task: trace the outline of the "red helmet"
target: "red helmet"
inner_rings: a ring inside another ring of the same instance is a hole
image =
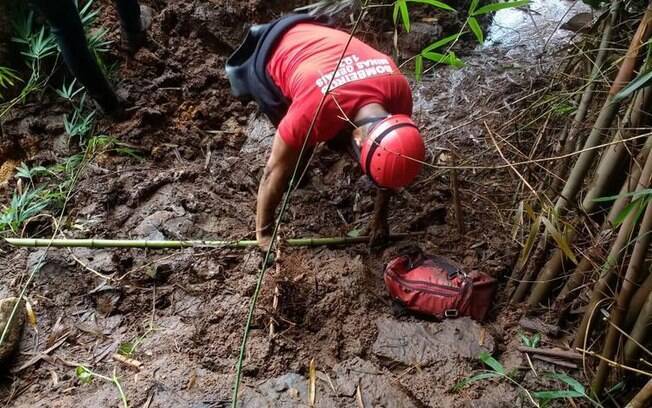
[[[360,163],[364,173],[378,186],[393,189],[404,187],[411,183],[420,172],[425,155],[425,148],[423,140],[417,127],[408,115],[401,114],[389,116],[376,122],[370,127],[368,136],[361,148],[360,157]]]

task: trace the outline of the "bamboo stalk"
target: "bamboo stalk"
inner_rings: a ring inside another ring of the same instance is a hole
[[[614,271],[624,252],[637,222],[637,211],[631,211],[626,218],[620,227],[616,238],[612,246],[600,277],[593,290],[590,301],[578,330],[574,343],[574,347],[582,347],[594,323],[596,314],[593,312],[597,305],[610,293],[609,289],[613,282],[615,275]],[[649,186],[652,178],[652,151],[648,157],[635,191],[641,191]]]
[[[636,93],[636,94],[629,106],[621,127],[614,136],[613,142],[622,141],[615,144],[604,153],[596,170],[593,184],[582,203],[582,207],[586,213],[591,213],[597,206],[595,199],[607,193],[610,185],[614,184],[614,177],[621,183],[626,168],[624,158],[628,150],[623,140],[623,128],[638,128],[644,120],[645,109],[652,99],[652,93],[648,89]],[[544,266],[538,276],[537,281],[527,302],[528,306],[536,306],[546,298],[555,285],[560,285],[557,279],[568,262],[562,251],[557,248],[549,260]],[[567,237],[569,244],[573,242],[576,234],[572,231]]]
[[[641,349],[638,345],[645,341],[649,334],[649,330],[652,323],[652,292],[648,296],[630,333],[630,337],[625,343],[623,354],[625,363],[628,364],[632,364],[636,359]]]
[[[652,267],[648,272],[648,274],[646,278],[632,297],[627,313],[624,325],[624,328],[628,330],[633,327],[648,297],[652,291]]]
[[[617,23],[621,2],[620,0],[612,0],[610,11],[610,17],[607,21],[603,30],[598,52],[593,65],[588,82],[583,92],[576,112],[574,116],[561,154],[568,154],[572,152],[577,143],[579,132],[583,124],[592,101],[597,80],[601,75],[613,33],[613,28]],[[561,186],[561,181],[565,176],[568,170],[568,161],[560,161],[556,173],[560,176],[552,181],[551,191],[556,192],[560,190]]]
[[[256,240],[188,240],[184,241],[150,240],[121,240],[99,239],[45,239],[23,238],[7,238],[6,241],[13,246],[24,247],[82,248],[134,248],[169,249],[218,247],[231,248],[245,248],[259,245]],[[287,246],[295,247],[308,246],[341,245],[364,243],[370,242],[368,235],[358,237],[339,237],[323,238],[317,237],[289,239],[285,242]],[[397,240],[422,235],[423,231],[413,233],[398,233],[389,235],[391,240]]]
[[[652,205],[648,204],[645,213],[631,257],[622,285],[616,300],[616,304],[611,313],[609,318],[612,324],[609,328],[603,349],[602,354],[606,359],[611,359],[615,356],[619,340],[621,336],[618,328],[622,325],[629,302],[635,290],[635,282],[638,282],[641,269],[648,251],[650,242],[650,232],[652,229]],[[600,394],[604,386],[610,367],[603,359],[599,365],[598,369],[591,386],[593,391],[596,395]]]
[[[647,9],[631,42],[618,73],[610,88],[609,93],[589,136],[584,145],[585,151],[579,156],[563,189],[555,205],[555,209],[560,215],[575,199],[582,186],[583,182],[595,159],[597,151],[593,148],[601,142],[605,129],[610,128],[620,105],[613,97],[630,81],[634,73],[640,50],[649,37],[652,30],[652,3]]]
[[[626,406],[625,408],[645,408],[650,407],[652,398],[652,380],[649,380],[644,386]]]
[[[619,194],[620,196],[613,204],[607,218],[601,227],[601,231],[612,227],[616,218],[624,209],[629,204],[631,197],[626,195],[635,189],[642,172],[642,168],[652,146],[652,138],[649,138],[644,147],[638,154],[634,164],[633,170],[623,184]],[[563,309],[567,299],[584,281],[584,275],[592,269],[593,262],[592,259],[597,250],[597,243],[594,243],[594,248],[590,250],[588,255],[584,256],[575,270],[568,279],[558,296],[555,309],[559,310]],[[558,250],[560,256],[564,255]]]
[[[650,103],[652,94],[648,88],[635,93],[636,94],[628,108],[628,109],[621,125],[615,135],[613,139],[614,144],[605,151],[599,165],[595,172],[594,180],[583,201],[582,206],[586,213],[591,213],[596,207],[596,198],[609,194],[608,189],[615,175],[623,174],[627,163],[625,159],[628,149],[628,145],[621,141],[629,136],[633,136],[641,133],[640,131],[627,132],[626,128],[637,129],[645,122],[646,110]],[[648,66],[651,61],[647,61]]]

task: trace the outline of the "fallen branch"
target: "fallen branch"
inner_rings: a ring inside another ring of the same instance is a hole
[[[534,348],[522,346],[518,346],[518,350],[525,353],[529,353],[534,354],[563,359],[570,360],[575,360],[582,361],[582,355],[578,353],[571,351],[552,349]]]
[[[577,369],[578,368],[577,364],[557,359],[550,357],[539,355],[532,355],[532,358],[552,364],[567,368],[573,369]]]

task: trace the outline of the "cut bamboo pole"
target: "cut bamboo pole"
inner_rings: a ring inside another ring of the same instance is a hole
[[[647,298],[631,331],[630,336],[625,343],[623,354],[625,363],[628,364],[633,364],[637,358],[641,349],[639,345],[646,341],[649,335],[651,324],[652,326],[652,293],[650,293]]]
[[[645,385],[626,406],[625,408],[649,408],[652,404],[652,380],[649,380]]]
[[[652,204],[648,204],[638,233],[638,238],[634,247],[626,273],[623,279],[622,286],[617,296],[615,306],[611,312],[609,318],[612,324],[608,329],[607,335],[601,355],[608,359],[614,359],[621,334],[618,329],[622,325],[626,312],[630,300],[635,291],[635,283],[639,281],[639,276],[647,254],[649,247],[652,228]],[[602,391],[610,369],[610,367],[605,360],[601,360],[598,369],[591,386],[595,395],[599,395]]]
[[[579,156],[563,189],[555,205],[556,212],[561,215],[568,205],[574,201],[595,159],[597,152],[594,148],[601,142],[605,129],[610,128],[618,110],[620,104],[614,100],[615,95],[626,86],[633,77],[640,50],[648,39],[652,30],[652,2],[648,7],[631,42],[622,64],[615,79],[612,84],[607,97],[589,136],[584,145],[585,151]]]
[[[232,248],[244,248],[258,245],[257,240],[194,240],[178,241],[156,240],[120,240],[98,239],[44,239],[22,238],[9,238],[5,240],[13,246],[24,247],[83,248],[134,248],[167,249],[219,247]],[[303,238],[289,239],[285,242],[287,246],[295,247],[306,246],[343,245],[369,242],[369,236],[359,236],[361,237],[309,238]],[[423,231],[413,233],[398,233],[390,235],[390,240],[396,240],[423,235]]]
[[[611,293],[609,289],[612,284],[616,274],[614,273],[618,263],[626,249],[628,243],[637,222],[637,211],[631,211],[626,218],[620,227],[618,233],[609,253],[601,275],[593,290],[590,301],[575,338],[574,347],[583,347],[586,338],[593,326],[596,315],[595,310],[598,304],[607,296]],[[649,153],[646,163],[637,186],[636,191],[641,191],[649,187],[652,176],[652,153]]]

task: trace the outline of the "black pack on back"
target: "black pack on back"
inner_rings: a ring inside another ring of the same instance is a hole
[[[228,59],[226,65],[226,73],[230,83],[232,95],[242,98],[253,98],[258,104],[262,112],[266,114],[276,127],[287,112],[290,102],[267,74],[267,63],[277,41],[291,28],[297,24],[306,22],[324,25],[331,25],[331,18],[324,16],[313,16],[306,14],[290,14],[266,24],[251,26],[244,40],[235,52]]]

